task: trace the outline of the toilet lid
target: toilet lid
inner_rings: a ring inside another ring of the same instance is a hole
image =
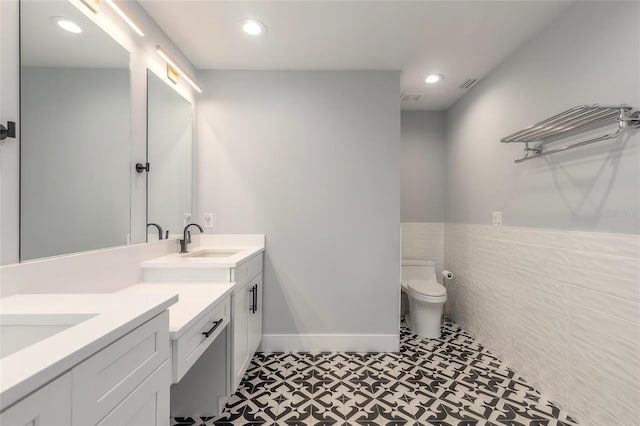
[[[434,281],[418,280],[409,280],[407,284],[408,288],[413,291],[417,293],[429,296],[446,296],[446,290],[444,286]]]

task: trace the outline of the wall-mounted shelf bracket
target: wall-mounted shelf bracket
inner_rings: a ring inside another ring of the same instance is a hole
[[[529,155],[530,151],[531,152],[535,155],[541,155],[543,151],[543,147],[541,143],[537,143],[532,147],[530,147],[529,142],[525,142],[525,147],[524,151],[525,153],[525,157]]]
[[[16,123],[12,121],[8,121],[6,128],[4,125],[0,124],[0,140],[3,140],[7,138],[15,138],[16,136]]]
[[[626,116],[622,118],[622,120],[625,124],[626,127],[631,128],[640,128],[640,110],[636,110],[634,111],[629,113],[625,115]]]

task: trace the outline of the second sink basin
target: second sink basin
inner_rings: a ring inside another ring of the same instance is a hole
[[[242,250],[217,249],[205,249],[183,255],[186,257],[214,258],[220,258],[229,257],[235,255]]]

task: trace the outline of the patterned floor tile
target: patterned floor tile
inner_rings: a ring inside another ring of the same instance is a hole
[[[458,407],[454,404],[441,399],[433,400],[432,399],[424,401],[420,399],[412,402],[417,402],[416,407],[416,420],[418,424],[439,425],[483,425],[488,422],[481,416],[466,410],[462,407]]]
[[[205,425],[207,421],[211,420],[211,417],[177,417],[171,419],[171,426],[180,426]]]
[[[542,395],[457,325],[450,323],[443,325],[441,339],[424,339],[414,334],[403,324],[400,334],[400,353],[311,352],[305,353],[256,353],[236,393],[230,397],[222,414],[215,418],[188,417],[171,419],[171,426],[256,425],[299,426],[316,425],[364,426],[489,425],[548,425],[575,426],[578,422]]]
[[[380,416],[385,420],[385,424],[413,424],[415,421],[415,411],[414,409],[405,398],[397,398],[390,391],[379,398],[378,411]]]

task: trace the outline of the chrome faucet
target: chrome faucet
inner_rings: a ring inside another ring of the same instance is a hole
[[[183,239],[179,241],[180,243],[180,253],[188,253],[187,247],[190,242],[191,244],[191,237],[190,233],[189,228],[193,226],[197,227],[200,231],[202,233],[204,232],[203,227],[195,223],[191,223],[191,224],[186,225],[183,231]]]
[[[155,223],[149,223],[147,224],[147,228],[148,230],[149,226],[154,226],[157,228],[158,232],[158,239],[161,240],[163,239],[163,231],[161,226]]]

